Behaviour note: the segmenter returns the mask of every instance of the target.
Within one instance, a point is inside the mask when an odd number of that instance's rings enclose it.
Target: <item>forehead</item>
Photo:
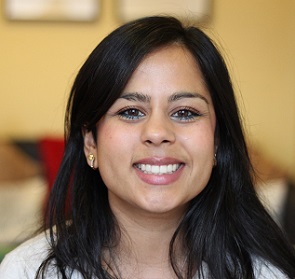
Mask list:
[[[132,75],[123,92],[133,91],[137,91],[141,92],[143,89],[147,94],[154,91],[161,92],[168,92],[172,93],[174,91],[202,92],[208,97],[209,93],[200,68],[196,60],[189,50],[182,46],[174,44],[174,45],[165,46],[152,52],[145,57],[138,66]]]
[[[174,44],[162,47],[153,51],[147,55],[145,57],[138,66],[135,72],[145,69],[153,68],[155,71],[157,67],[160,70],[165,70],[169,72],[170,69],[171,73],[173,69],[175,72],[178,68],[176,66],[186,67],[188,69],[197,70],[198,74],[202,75],[198,63],[195,58],[188,49],[181,45],[177,44]]]

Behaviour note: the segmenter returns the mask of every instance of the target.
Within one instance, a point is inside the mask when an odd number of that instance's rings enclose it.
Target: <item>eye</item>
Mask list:
[[[172,119],[179,121],[191,121],[195,119],[200,116],[201,116],[201,114],[195,110],[190,108],[185,108],[178,110],[171,115]]]
[[[126,108],[119,111],[118,114],[120,117],[121,118],[127,120],[138,120],[146,115],[139,110],[135,108]]]

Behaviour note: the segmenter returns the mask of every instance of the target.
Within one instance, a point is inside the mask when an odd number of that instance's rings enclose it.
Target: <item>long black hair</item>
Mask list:
[[[107,189],[99,173],[92,170],[87,164],[83,149],[83,130],[91,131],[96,140],[96,124],[120,95],[137,66],[148,54],[161,47],[173,44],[179,44],[191,52],[200,68],[213,101],[216,117],[217,164],[205,189],[191,201],[185,214],[170,243],[170,256],[171,264],[178,278],[192,278],[198,270],[200,275],[205,262],[211,278],[254,278],[254,263],[256,258],[265,260],[278,268],[291,278],[295,278],[295,256],[294,251],[278,227],[265,210],[259,201],[254,190],[252,170],[246,146],[240,118],[229,74],[225,63],[217,48],[208,36],[198,28],[191,26],[185,27],[177,19],[170,17],[148,17],[125,24],[108,35],[92,52],[78,73],[69,96],[65,120],[65,151],[61,166],[50,198],[46,223],[50,229],[51,244],[47,259],[43,262],[35,278],[44,277],[48,268],[53,264],[63,278],[70,278],[71,272],[76,271],[80,272],[83,278],[112,278],[105,270],[102,263],[106,260],[103,251],[110,250],[119,242],[120,230],[109,206]],[[187,269],[184,275],[178,267],[175,252],[175,240],[181,238],[187,257]]]

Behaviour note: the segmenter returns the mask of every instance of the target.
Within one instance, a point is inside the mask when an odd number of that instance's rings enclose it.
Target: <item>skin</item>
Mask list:
[[[120,250],[132,250],[138,264],[136,277],[145,278],[172,278],[168,262],[168,248],[170,240],[190,200],[200,193],[206,186],[212,172],[215,149],[214,136],[216,118],[212,101],[203,79],[202,73],[190,52],[181,46],[173,45],[157,50],[148,55],[140,64],[133,74],[121,96],[112,106],[106,114],[97,124],[97,143],[90,132],[85,132],[84,137],[86,158],[91,153],[95,155],[94,167],[99,169],[101,175],[108,189],[110,205],[120,225],[124,229],[125,241]],[[131,262],[132,256],[120,255],[126,261],[124,266],[128,266],[127,261]],[[153,166],[151,172],[148,165]],[[147,173],[141,169],[148,169]]]

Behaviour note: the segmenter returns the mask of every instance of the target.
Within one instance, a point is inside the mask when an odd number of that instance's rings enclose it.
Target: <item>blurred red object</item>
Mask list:
[[[57,173],[61,163],[64,151],[64,139],[62,138],[55,138],[50,137],[46,138],[42,138],[39,143],[39,146],[41,158],[44,168],[44,172],[49,188],[50,191],[52,187],[56,178]]]

